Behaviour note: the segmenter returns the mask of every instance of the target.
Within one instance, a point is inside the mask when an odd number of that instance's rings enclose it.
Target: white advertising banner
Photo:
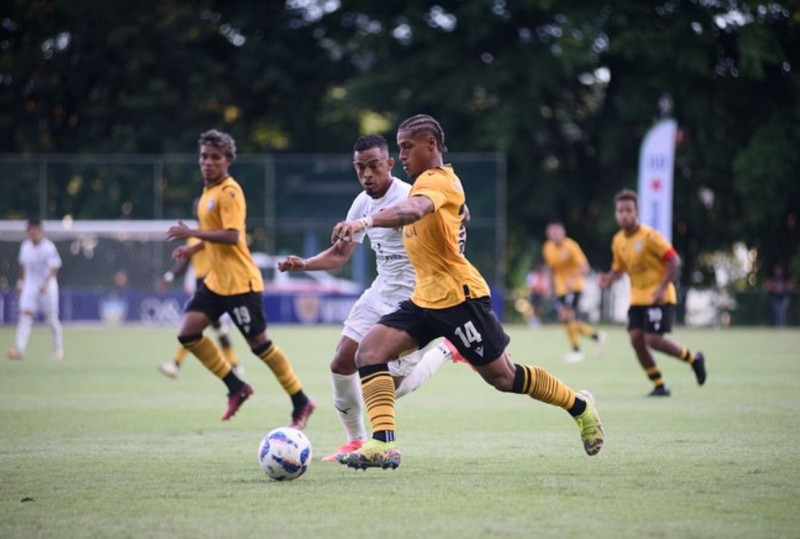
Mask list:
[[[677,123],[674,119],[666,119],[660,121],[649,130],[641,144],[638,182],[639,212],[640,222],[656,229],[671,243],[672,225],[673,181],[675,146]]]

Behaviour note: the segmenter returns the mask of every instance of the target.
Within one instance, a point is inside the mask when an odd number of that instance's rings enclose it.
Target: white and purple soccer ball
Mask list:
[[[305,434],[299,430],[289,427],[279,427],[266,434],[260,444],[258,451],[258,458],[260,466],[267,476],[278,481],[287,481],[296,479],[305,473],[312,459],[312,448],[309,440]]]

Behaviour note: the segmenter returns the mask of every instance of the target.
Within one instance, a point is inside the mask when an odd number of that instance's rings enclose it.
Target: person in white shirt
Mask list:
[[[353,241],[337,241],[332,247],[307,259],[292,255],[277,263],[280,271],[334,270],[340,268],[348,261],[358,244],[363,242],[365,235],[369,237],[371,247],[375,253],[377,276],[370,286],[360,297],[348,315],[333,359],[330,365],[333,390],[333,401],[349,441],[338,447],[335,453],[322,457],[323,461],[338,461],[339,457],[359,448],[367,439],[363,416],[363,404],[360,381],[355,362],[355,353],[363,337],[381,316],[395,310],[400,301],[408,299],[415,287],[415,273],[409,261],[403,243],[402,229],[372,228],[353,237]],[[347,215],[347,220],[363,218],[383,210],[389,210],[408,198],[411,185],[391,175],[395,160],[389,156],[388,143],[381,135],[366,135],[357,139],[354,145],[354,167],[363,190],[354,200]],[[412,352],[388,364],[394,378],[397,396],[402,396],[420,387],[446,360],[461,361],[460,354],[454,357],[450,343],[443,341]]]
[[[7,349],[7,358],[12,359],[22,359],[27,347],[35,314],[40,313],[44,316],[46,324],[50,327],[53,344],[53,359],[60,362],[64,355],[63,347],[62,328],[59,318],[58,287],[56,274],[63,263],[53,242],[43,236],[41,220],[29,220],[27,227],[27,239],[22,242],[19,257],[19,277],[16,290],[18,294],[20,315],[17,327],[15,347]]]

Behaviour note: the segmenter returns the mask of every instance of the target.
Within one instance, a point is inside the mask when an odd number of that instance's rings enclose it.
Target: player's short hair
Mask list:
[[[447,148],[445,144],[445,135],[441,126],[437,120],[431,116],[424,114],[419,114],[408,118],[402,122],[398,128],[398,131],[410,131],[415,136],[420,133],[429,133],[435,138],[439,151],[443,153],[447,152]]]
[[[27,229],[34,227],[42,228],[42,221],[39,219],[28,219],[27,224]]]
[[[198,148],[205,146],[210,146],[219,150],[232,161],[236,159],[237,150],[235,140],[228,134],[214,129],[212,129],[201,134],[198,143]]]
[[[384,137],[378,134],[369,134],[359,137],[355,142],[353,148],[353,152],[360,152],[375,148],[379,148],[388,153],[388,142]]]
[[[614,200],[615,204],[621,201],[628,200],[632,201],[634,204],[634,206],[638,208],[638,196],[635,190],[628,189],[623,189],[614,195]]]

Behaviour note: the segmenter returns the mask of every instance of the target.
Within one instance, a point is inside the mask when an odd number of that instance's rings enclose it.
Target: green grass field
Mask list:
[[[320,405],[307,430],[316,458],[306,475],[291,483],[272,483],[259,469],[255,453],[263,433],[288,421],[290,403],[266,367],[235,341],[256,394],[229,423],[218,420],[226,402],[224,385],[190,357],[177,380],[168,380],[156,371],[156,364],[172,357],[175,329],[65,329],[67,358],[62,364],[49,360],[49,334],[37,327],[25,361],[0,363],[0,537],[383,537],[800,537],[800,440],[795,421],[800,413],[800,332],[762,329],[712,330],[677,329],[674,338],[707,354],[710,380],[699,388],[689,367],[672,359],[658,358],[674,396],[663,400],[644,398],[651,387],[635,360],[622,327],[607,328],[611,337],[604,356],[594,358],[587,342],[587,361],[565,365],[566,338],[560,327],[509,327],[515,361],[542,365],[573,387],[593,390],[608,436],[602,453],[593,459],[584,455],[575,425],[565,412],[521,396],[496,393],[465,365],[446,364],[424,388],[398,401],[398,434],[404,451],[402,465],[396,471],[356,471],[316,460],[344,439],[330,400],[328,363],[339,334],[339,327],[307,328],[275,325],[269,335],[289,353],[308,392]],[[3,350],[13,342],[13,328],[0,329]]]

